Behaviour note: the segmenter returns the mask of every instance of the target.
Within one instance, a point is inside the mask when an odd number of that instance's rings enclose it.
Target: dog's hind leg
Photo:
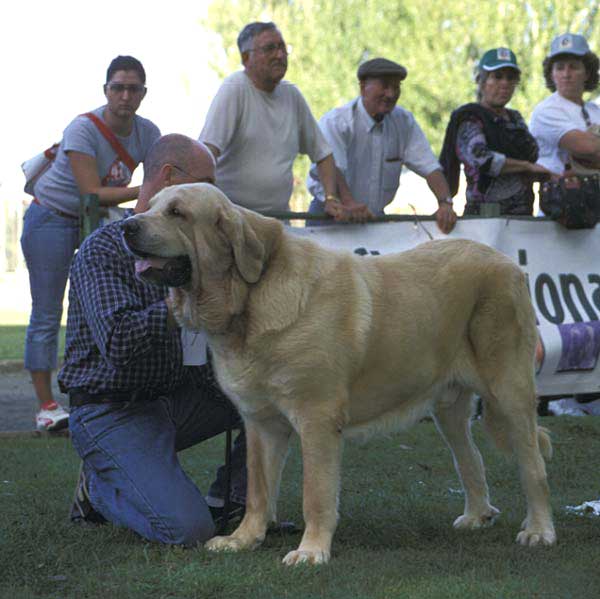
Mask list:
[[[465,494],[464,513],[454,521],[454,527],[458,529],[475,529],[491,525],[500,511],[490,504],[488,488],[485,475],[485,471],[481,455],[472,438],[471,432],[472,392],[467,389],[459,387],[451,387],[444,398],[436,404],[433,413],[434,420],[439,431],[445,440],[453,456],[454,464]],[[457,398],[451,401],[451,393]]]
[[[216,551],[225,550],[235,551],[248,548],[252,549],[261,544],[265,537],[268,523],[276,521],[276,505],[282,471],[286,460],[290,436],[293,430],[292,426],[280,415],[274,415],[267,418],[244,417],[247,443],[247,462],[248,476],[246,510],[244,517],[238,528],[229,536],[219,536],[209,540],[205,546],[210,550]]]
[[[298,549],[287,554],[283,561],[287,566],[302,563],[319,564],[329,562],[332,538],[337,524],[338,514],[337,510],[340,480],[342,445],[342,423],[334,417],[314,411],[308,416],[304,415],[298,422],[302,448],[303,466],[303,509],[305,524],[305,531]]]
[[[521,481],[527,500],[527,515],[522,525],[522,530],[517,537],[517,542],[524,545],[553,545],[556,541],[556,534],[552,520],[547,479],[544,459],[542,455],[542,449],[549,454],[551,446],[546,431],[538,427],[533,384],[524,385],[515,383],[516,375],[500,386],[496,385],[495,397],[484,401],[484,424],[493,437],[501,437],[500,445],[505,445],[512,449],[518,461]]]
[[[527,500],[527,515],[516,541],[524,545],[555,544],[556,536],[551,515],[548,484],[542,450],[549,456],[551,447],[547,433],[537,425],[537,416],[534,371],[534,360],[537,337],[534,313],[523,274],[514,268],[503,265],[491,270],[480,300],[472,316],[469,328],[469,337],[473,350],[475,368],[482,386],[483,422],[486,429],[500,448],[514,453],[519,463],[520,476]]]

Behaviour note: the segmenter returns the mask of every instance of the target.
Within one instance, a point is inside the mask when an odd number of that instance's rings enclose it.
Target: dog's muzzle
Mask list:
[[[122,228],[125,245],[136,258],[136,273],[144,279],[156,284],[172,287],[180,287],[190,283],[192,276],[192,266],[189,257],[185,255],[169,258],[165,258],[147,253],[137,247],[141,228],[134,218],[128,218],[123,223]]]
[[[175,258],[156,260],[161,263],[160,267],[151,265],[153,259],[147,259],[136,262],[136,269],[138,276],[150,282],[160,285],[164,285],[170,287],[180,287],[190,283],[192,276],[191,260],[186,256],[180,256]],[[144,263],[142,268],[139,268],[140,261]]]
[[[181,256],[168,260],[160,272],[159,272],[164,281],[164,284],[170,287],[180,287],[187,284],[191,281],[192,273],[192,269],[191,262],[188,256]]]

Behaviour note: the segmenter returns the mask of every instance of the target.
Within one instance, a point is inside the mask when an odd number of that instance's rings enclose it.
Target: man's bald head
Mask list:
[[[161,137],[151,146],[144,161],[144,177],[135,209],[135,213],[147,210],[149,200],[157,193],[169,185],[199,182],[215,183],[215,170],[216,166],[214,156],[204,144],[181,134],[169,134]]]
[[[144,162],[144,181],[155,176],[164,164],[170,164],[178,167],[193,174],[194,166],[210,167],[214,169],[215,163],[212,154],[205,145],[184,135],[175,133],[162,136],[150,148]]]

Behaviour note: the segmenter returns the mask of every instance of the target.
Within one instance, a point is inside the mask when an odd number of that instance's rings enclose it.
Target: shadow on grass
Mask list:
[[[555,457],[548,467],[559,542],[554,548],[523,548],[514,542],[526,509],[515,463],[484,443],[478,423],[473,429],[487,467],[492,503],[503,511],[495,527],[478,531],[454,531],[451,523],[462,510],[462,497],[449,454],[431,423],[422,423],[409,432],[360,446],[346,445],[339,528],[334,539],[332,561],[328,566],[287,568],[280,563],[285,554],[298,545],[299,535],[272,535],[254,552],[212,554],[202,549],[185,550],[146,543],[132,533],[109,526],[87,529],[70,526],[66,518],[79,463],[67,439],[28,439],[0,441],[2,476],[0,482],[0,563],[2,567],[0,597],[120,597],[293,598],[450,598],[596,597],[600,582],[597,560],[600,521],[566,514],[563,506],[599,496],[597,446],[600,430],[600,418],[546,418],[553,433]],[[216,439],[181,453],[182,466],[202,489],[206,489],[223,457],[223,440]],[[299,446],[295,442],[283,477],[279,516],[302,523]]]

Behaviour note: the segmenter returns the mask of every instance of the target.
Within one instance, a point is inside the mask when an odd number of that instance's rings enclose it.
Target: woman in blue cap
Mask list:
[[[457,194],[461,162],[463,166],[467,182],[465,214],[480,215],[482,203],[499,203],[501,214],[516,215],[532,215],[534,202],[533,181],[549,178],[551,174],[547,169],[537,164],[538,147],[519,112],[506,107],[512,97],[520,78],[520,71],[515,54],[508,48],[501,47],[489,50],[483,55],[479,63],[476,78],[478,86],[476,103],[465,104],[453,112],[448,126],[440,159],[453,196]]]
[[[553,93],[535,107],[531,120],[531,130],[539,145],[540,150],[539,163],[562,175],[600,169],[600,137],[594,133],[594,126],[600,125],[600,108],[596,103],[583,100],[584,93],[596,90],[599,83],[599,71],[600,62],[598,56],[590,50],[586,39],[580,35],[567,33],[558,36],[552,41],[550,52],[544,61],[543,66],[546,85]]]

